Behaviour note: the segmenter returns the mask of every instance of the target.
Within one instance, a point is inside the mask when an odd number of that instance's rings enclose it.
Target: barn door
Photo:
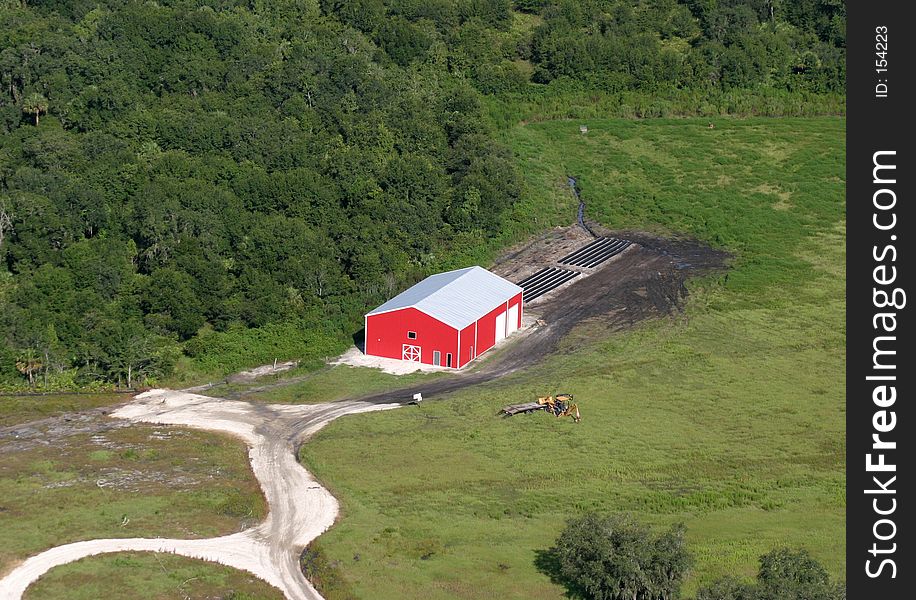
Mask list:
[[[519,311],[519,305],[514,305],[509,307],[508,316],[507,328],[507,332],[510,334],[518,329]]]
[[[440,351],[433,351],[433,355],[432,364],[435,366],[440,366],[441,360],[441,355]]]
[[[507,313],[503,312],[496,317],[495,324],[495,342],[498,342],[506,337],[506,314]]]
[[[421,348],[417,346],[405,344],[402,347],[402,360],[414,362],[421,362]]]

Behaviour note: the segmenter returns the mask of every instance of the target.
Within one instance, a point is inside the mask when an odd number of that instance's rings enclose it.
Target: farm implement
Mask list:
[[[554,396],[540,397],[536,400],[538,401],[506,406],[499,413],[507,417],[522,413],[527,414],[537,411],[545,411],[559,418],[568,416],[573,418],[574,422],[578,423],[581,419],[577,403],[573,403],[573,394],[558,394]]]

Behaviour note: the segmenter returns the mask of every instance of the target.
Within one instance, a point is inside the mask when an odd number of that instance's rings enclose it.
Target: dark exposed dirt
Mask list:
[[[593,241],[593,237],[580,227],[571,226],[569,227],[557,227],[541,234],[531,240],[511,249],[496,260],[490,270],[494,273],[516,283],[533,274],[542,268],[555,263],[563,257]]]
[[[626,329],[648,319],[671,314],[682,307],[687,295],[686,280],[725,268],[730,255],[693,240],[670,240],[639,232],[621,231],[600,233],[635,242],[628,250],[603,265],[588,277],[576,279],[560,293],[551,295],[533,310],[547,325],[535,327],[476,368],[450,377],[396,391],[369,395],[359,399],[379,403],[411,400],[414,393],[421,392],[425,399],[435,398],[468,386],[486,382],[534,365],[556,351],[561,340],[578,324],[596,318],[611,331]]]

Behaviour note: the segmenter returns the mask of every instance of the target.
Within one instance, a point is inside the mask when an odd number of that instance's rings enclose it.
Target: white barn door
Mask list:
[[[508,314],[507,333],[510,334],[518,329],[519,305],[514,305],[509,308]]]
[[[495,342],[498,342],[506,337],[506,313],[502,312],[496,317],[495,324]]]

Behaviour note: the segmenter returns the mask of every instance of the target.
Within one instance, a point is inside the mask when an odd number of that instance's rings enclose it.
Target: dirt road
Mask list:
[[[236,534],[208,539],[185,540],[171,539],[107,539],[78,542],[57,547],[29,558],[0,580],[0,600],[18,600],[29,585],[51,568],[93,555],[123,551],[168,552],[213,561],[250,572],[282,590],[289,600],[316,600],[322,598],[303,576],[297,558],[308,543],[332,525],[338,513],[338,502],[296,460],[296,447],[330,421],[345,415],[394,407],[398,404],[373,404],[356,401],[304,406],[269,406],[217,399],[184,392],[155,390],[139,396],[132,402],[114,412],[113,416],[137,422],[188,426],[234,434],[246,442],[253,471],[261,486],[270,507],[268,518],[258,526]]]
[[[724,267],[727,255],[691,241],[673,241],[631,232],[611,232],[616,236],[638,242],[618,258],[538,305],[536,310],[547,325],[531,329],[474,369],[411,388],[370,395],[357,399],[317,405],[267,405],[161,390],[144,393],[111,415],[137,422],[183,425],[232,433],[248,443],[251,465],[271,508],[268,518],[257,527],[233,535],[201,540],[117,539],[79,542],[54,548],[26,560],[0,581],[0,600],[18,600],[28,585],[55,566],[95,554],[128,550],[169,552],[214,561],[250,572],[281,589],[290,600],[312,600],[322,598],[302,575],[297,559],[305,545],[333,524],[339,504],[296,460],[298,446],[330,421],[348,414],[393,408],[410,399],[419,390],[427,400],[530,367],[557,350],[558,344],[577,324],[596,319],[608,330],[625,329],[645,319],[675,311],[686,296],[686,279]],[[30,424],[25,424],[4,433],[12,435]]]

